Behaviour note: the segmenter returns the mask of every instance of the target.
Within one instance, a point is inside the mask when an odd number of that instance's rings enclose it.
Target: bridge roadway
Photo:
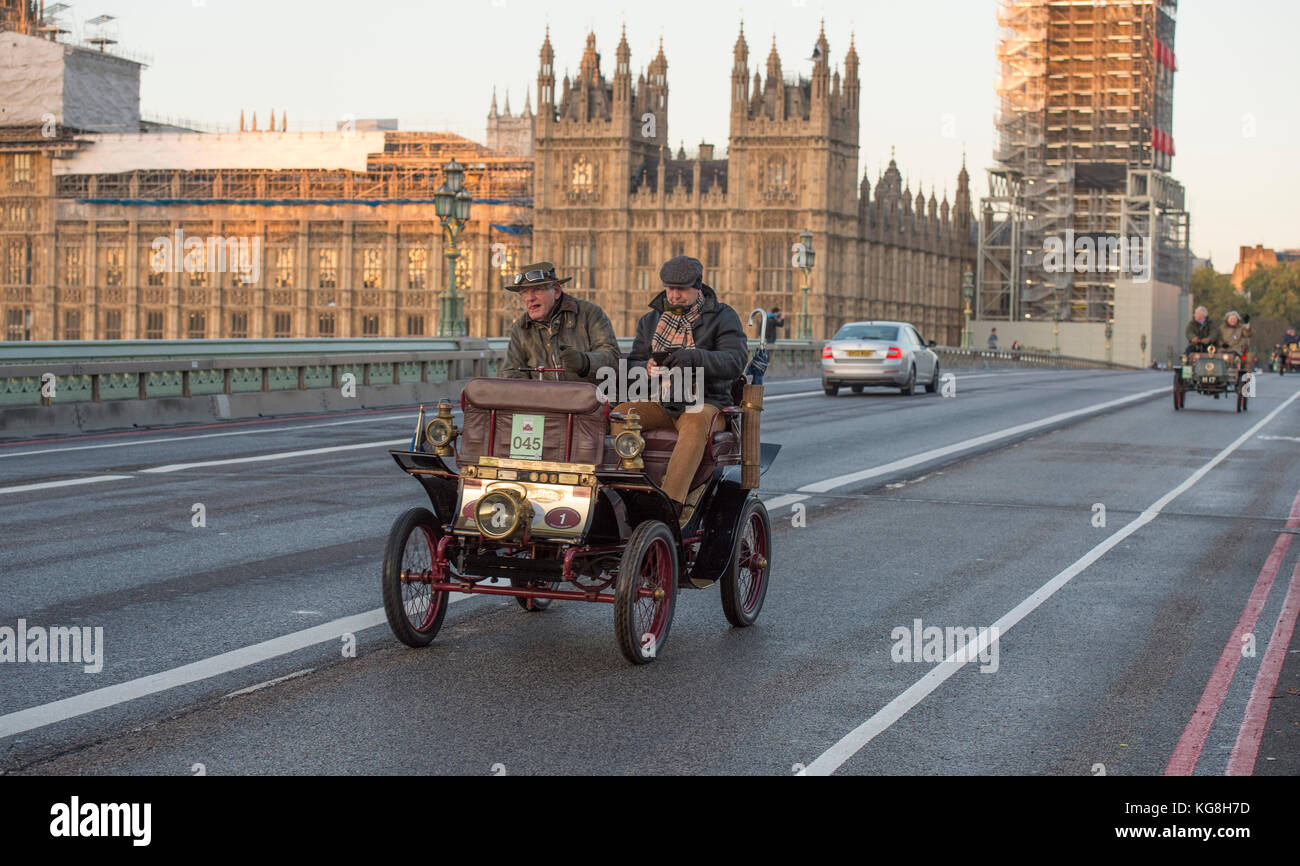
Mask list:
[[[532,616],[502,597],[458,597],[435,644],[421,651],[399,646],[383,623],[378,576],[384,539],[393,518],[424,497],[385,452],[413,432],[412,411],[376,411],[0,444],[0,627],[82,625],[104,628],[103,671],[65,663],[0,663],[0,771],[16,773],[206,773],[673,774],[1092,774],[1162,774],[1170,764],[1209,775],[1242,768],[1261,736],[1254,772],[1297,772],[1295,740],[1275,715],[1261,725],[1269,675],[1298,686],[1283,607],[1300,545],[1285,547],[1300,506],[1300,380],[1266,376],[1246,415],[1228,401],[1189,396],[1186,412],[1173,413],[1166,372],[1010,371],[959,375],[955,398],[879,390],[827,398],[813,379],[770,382],[763,438],[784,446],[762,489],[774,523],[773,581],[757,626],[729,629],[715,589],[683,591],[664,653],[654,665],[630,668],[615,649],[610,607],[566,602]],[[924,627],[1001,627],[994,665],[895,661],[918,618]],[[1253,631],[1256,653],[1232,660],[1239,629]],[[1213,673],[1222,658],[1237,665],[1231,677]],[[355,657],[346,657],[342,632],[355,635]],[[191,525],[200,503],[207,525]]]

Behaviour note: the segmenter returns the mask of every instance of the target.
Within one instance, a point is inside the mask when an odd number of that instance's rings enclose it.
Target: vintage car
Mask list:
[[[1279,375],[1283,375],[1288,372],[1300,372],[1300,344],[1289,344],[1283,345],[1278,368]]]
[[[664,648],[680,589],[719,584],[724,615],[736,627],[752,625],[761,610],[768,585],[772,547],[769,517],[754,489],[781,446],[758,444],[759,386],[747,386],[740,406],[723,409],[692,485],[695,508],[687,523],[680,527],[673,504],[660,487],[677,433],[670,430],[641,430],[634,412],[618,416],[590,383],[472,379],[462,391],[463,429],[456,430],[449,401],[441,401],[436,416],[424,424],[423,409],[411,449],[390,451],[397,463],[423,485],[432,508],[412,508],[397,519],[388,535],[381,586],[387,619],[397,639],[412,647],[426,646],[435,638],[455,592],[513,596],[526,611],[541,611],[558,599],[612,604],[616,641],[625,658],[639,665],[653,660]],[[607,435],[610,418],[627,424],[617,438]]]
[[[1174,371],[1173,399],[1175,411],[1185,408],[1185,397],[1188,392],[1210,395],[1217,399],[1226,394],[1236,394],[1236,412],[1247,411],[1253,375],[1248,362],[1238,354],[1220,349],[1211,343],[1204,352],[1193,352],[1181,356],[1179,367]]]

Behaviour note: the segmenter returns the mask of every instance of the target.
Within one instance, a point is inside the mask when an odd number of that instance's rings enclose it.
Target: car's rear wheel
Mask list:
[[[677,548],[670,528],[661,521],[648,520],[639,524],[632,533],[619,564],[615,585],[614,611],[616,640],[624,656],[633,664],[645,664],[655,660],[666,640],[673,616],[678,578]],[[643,596],[642,589],[649,590]]]
[[[851,385],[850,389],[853,394],[862,394],[864,389],[864,385]]]
[[[760,612],[765,596],[770,572],[771,538],[769,518],[764,505],[756,498],[750,498],[742,512],[737,531],[738,536],[730,565],[722,578],[721,595],[724,614],[733,626],[746,627],[753,624]]]
[[[407,646],[423,647],[432,642],[444,620],[448,605],[448,592],[433,592],[429,585],[432,575],[432,564],[442,533],[434,515],[425,508],[415,508],[407,511],[396,520],[389,533],[383,562],[382,595],[387,620],[395,636]]]
[[[911,367],[909,370],[908,378],[904,385],[900,386],[900,391],[903,396],[911,396],[915,393],[916,377],[915,367]]]
[[[823,382],[823,387],[824,391],[827,396],[837,396],[839,389],[839,384],[827,383]]]
[[[925,387],[927,393],[934,393],[938,390],[941,374],[940,365],[936,362],[933,375],[931,380]]]

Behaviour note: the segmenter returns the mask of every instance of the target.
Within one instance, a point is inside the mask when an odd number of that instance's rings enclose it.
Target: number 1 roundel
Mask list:
[[[570,529],[576,526],[581,518],[578,512],[571,508],[565,507],[558,507],[547,511],[545,518],[545,522],[549,526],[556,529]]]

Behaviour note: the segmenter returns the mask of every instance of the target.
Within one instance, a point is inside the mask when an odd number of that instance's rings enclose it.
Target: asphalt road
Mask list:
[[[388,526],[424,495],[385,452],[413,432],[413,412],[369,412],[0,445],[0,627],[73,625],[103,628],[103,670],[88,674],[80,663],[0,662],[0,771],[11,773],[256,774],[278,773],[649,774],[1161,774],[1170,766],[1198,774],[1298,772],[1299,667],[1283,609],[1300,551],[1286,525],[1300,515],[1300,380],[1265,376],[1245,415],[1230,402],[1189,395],[1187,411],[1173,413],[1166,372],[1021,371],[959,375],[954,399],[877,390],[826,398],[815,379],[769,382],[763,438],[784,448],[762,485],[774,526],[773,580],[758,625],[741,631],[726,625],[716,589],[682,591],[669,640],[656,664],[634,669],[617,652],[609,606],[559,602],[542,614],[524,614],[511,598],[458,598],[433,646],[419,651],[399,645],[383,622],[378,574]],[[917,622],[942,629],[998,627],[998,639],[971,663],[902,658]]]

